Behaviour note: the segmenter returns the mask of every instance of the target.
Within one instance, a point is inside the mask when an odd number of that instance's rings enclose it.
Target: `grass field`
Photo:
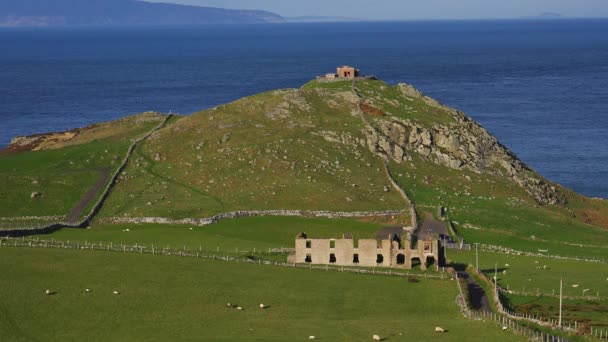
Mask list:
[[[591,289],[585,294],[595,296],[599,292],[600,297],[608,298],[608,264],[568,260],[559,260],[547,258],[537,258],[525,256],[518,256],[489,252],[479,252],[479,268],[491,278],[494,273],[495,264],[498,268],[498,281],[501,286],[516,291],[534,292],[539,291],[546,294],[559,293],[559,286],[560,278],[564,277],[564,296],[582,296],[583,289]],[[458,262],[475,265],[475,251],[459,252],[448,250],[448,258]],[[571,285],[579,285],[574,287]]]
[[[23,152],[15,154],[0,156],[0,217],[45,216],[65,216],[95,183],[102,169],[115,170],[122,160],[132,139],[150,130],[162,120],[162,116],[154,114],[143,114],[126,118],[113,122],[100,124],[92,128],[84,130],[70,141],[53,144],[47,143],[44,149],[32,152]],[[42,195],[37,198],[31,198],[32,192],[38,192]]]
[[[323,341],[369,341],[374,333],[393,341],[432,340],[455,341],[514,341],[519,339],[489,323],[465,320],[460,314],[454,300],[457,290],[452,281],[423,281],[411,284],[402,279],[240,264],[167,257],[53,250],[27,250],[4,247],[0,249],[0,273],[11,275],[0,279],[1,293],[11,293],[0,302],[0,335],[6,341],[65,341],[86,339],[92,341],[127,341],[138,340],[155,341],[178,340],[235,341],[305,341],[311,334]],[[447,334],[439,335],[433,331],[436,325],[450,330]],[[226,308],[227,302],[244,306],[244,311]],[[45,288],[56,292],[55,296],[44,295]],[[258,309],[261,302],[271,307],[265,310]],[[86,294],[85,287],[93,290]]]
[[[587,324],[608,332],[608,299],[600,300],[570,300],[566,299],[563,303],[563,321],[574,327],[574,322]],[[536,297],[512,295],[508,295],[509,304],[516,312],[557,320],[559,317],[559,299],[546,297]]]
[[[595,297],[599,295],[599,298],[583,299],[566,299],[564,303],[564,319],[569,322],[585,322],[598,326],[608,326],[608,317],[606,310],[608,306],[608,264],[518,256],[489,252],[479,252],[479,268],[491,279],[494,275],[495,264],[498,269],[498,282],[500,286],[516,293],[506,295],[509,306],[519,313],[532,314],[549,318],[556,319],[558,315],[559,299],[547,296],[537,296],[536,293],[551,295],[559,295],[560,277],[564,280],[563,295],[581,297],[584,289],[586,296]],[[475,251],[465,252],[448,251],[448,259],[461,263],[475,265]],[[521,295],[522,291],[533,295]]]
[[[214,250],[218,247],[222,250],[246,250],[251,251],[255,248],[262,250],[270,248],[294,248],[296,236],[302,232],[307,232],[311,237],[320,238],[341,238],[343,233],[352,233],[355,239],[364,238],[373,238],[376,232],[381,228],[381,224],[342,219],[286,217],[250,217],[221,221],[217,224],[201,227],[186,225],[136,224],[95,224],[89,229],[64,229],[49,235],[40,235],[39,237],[45,239],[98,242],[108,242],[165,246],[169,245],[176,248],[198,249],[201,245],[206,250]]]
[[[414,162],[400,165],[391,164],[390,168],[400,186],[406,190],[418,208],[427,208],[433,214],[440,205],[448,209],[448,215],[458,233],[469,243],[476,242],[504,246],[523,251],[536,252],[540,249],[548,250],[550,254],[577,257],[592,257],[601,258],[608,255],[608,230],[581,222],[569,215],[567,208],[556,206],[538,206],[520,187],[515,187],[506,179],[490,175],[479,175],[471,172],[451,170],[417,158]]]

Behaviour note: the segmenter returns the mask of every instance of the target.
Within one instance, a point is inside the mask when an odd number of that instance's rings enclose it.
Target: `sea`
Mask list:
[[[608,198],[608,19],[561,19],[557,20],[510,20],[379,22],[206,26],[191,27],[47,28],[0,29],[0,146],[7,145],[14,136],[69,129],[145,111],[156,111],[188,114],[266,90],[299,87],[317,75],[333,71],[337,65],[353,65],[392,84],[403,82],[414,85],[426,94],[466,113],[479,122],[526,163],[546,177],[587,196]]]

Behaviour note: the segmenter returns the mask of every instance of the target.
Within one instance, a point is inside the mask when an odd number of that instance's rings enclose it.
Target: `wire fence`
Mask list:
[[[514,312],[505,308],[500,299],[500,290],[498,285],[491,279],[481,272],[477,272],[473,266],[469,265],[468,270],[484,282],[488,286],[496,290],[489,294],[499,313],[510,320],[527,322],[538,325],[545,328],[561,331],[568,334],[588,335],[596,338],[608,340],[608,330],[600,329],[577,322],[560,322],[556,319],[529,314]],[[567,341],[559,336],[552,336],[558,339],[548,339],[548,341]],[[536,340],[545,341],[542,338]],[[534,338],[539,338],[535,334]]]
[[[384,268],[366,268],[342,266],[319,265],[285,262],[277,260],[270,260],[273,255],[285,258],[284,251],[289,249],[274,249],[250,251],[235,249],[234,252],[226,250],[222,251],[218,249],[214,251],[200,249],[196,250],[184,248],[180,249],[167,247],[161,247],[152,245],[128,244],[109,242],[105,243],[101,242],[93,243],[77,241],[45,240],[29,237],[13,238],[4,236],[0,241],[0,247],[16,247],[39,248],[67,249],[81,251],[101,251],[123,253],[152,254],[150,255],[182,257],[241,263],[268,265],[293,268],[362,274],[381,276],[409,278],[421,278],[435,280],[447,280],[451,278],[446,272],[432,273],[419,273],[403,270]]]
[[[261,251],[243,251],[225,252],[228,254],[214,253],[202,249],[194,250],[185,248],[179,249],[150,245],[130,244],[107,242],[99,242],[93,243],[77,241],[46,240],[30,237],[13,238],[4,236],[0,241],[0,247],[62,249],[81,251],[103,251],[107,252],[145,254],[161,256],[168,256],[250,264],[268,265],[272,266],[320,271],[340,272],[362,274],[376,276],[410,278],[422,278],[434,280],[451,280],[455,279],[459,290],[457,301],[464,315],[471,319],[490,319],[498,324],[505,330],[509,329],[514,333],[524,336],[533,341],[550,341],[560,342],[568,340],[562,337],[549,334],[536,329],[520,325],[521,321],[526,321],[547,327],[547,321],[542,321],[537,317],[509,312],[502,308],[502,304],[498,305],[501,314],[471,310],[467,304],[467,298],[456,273],[451,270],[435,274],[410,272],[406,270],[365,268],[294,263],[262,259],[270,253],[281,253],[284,249],[272,249]],[[608,332],[598,329],[591,328],[589,335],[602,339],[608,339]],[[562,330],[569,332],[578,332],[576,321],[573,325],[564,326]],[[230,256],[230,252],[236,255]]]
[[[608,263],[608,259],[604,258],[573,257],[563,256],[558,255],[548,254],[548,252],[528,252],[516,250],[508,247],[499,246],[495,245],[483,244],[479,244],[480,250],[484,251],[488,251],[511,255],[526,256],[547,258],[559,260],[568,260],[589,262],[600,263]]]

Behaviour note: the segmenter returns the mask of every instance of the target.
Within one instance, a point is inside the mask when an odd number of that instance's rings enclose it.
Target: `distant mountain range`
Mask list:
[[[263,23],[276,23],[286,21],[279,15],[271,12],[251,10],[231,10],[218,8],[159,3],[152,3],[135,0],[17,0],[13,1],[0,1],[0,26],[76,26],[93,25],[97,26],[120,25],[187,25],[210,24]]]

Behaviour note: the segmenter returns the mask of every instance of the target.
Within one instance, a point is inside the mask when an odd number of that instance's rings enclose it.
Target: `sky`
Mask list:
[[[146,0],[153,2],[166,2],[237,9],[259,9],[271,11],[286,17],[307,16],[334,16],[378,20],[467,19],[483,19],[516,18],[537,16],[543,13],[557,13],[569,17],[608,17],[608,0]]]

